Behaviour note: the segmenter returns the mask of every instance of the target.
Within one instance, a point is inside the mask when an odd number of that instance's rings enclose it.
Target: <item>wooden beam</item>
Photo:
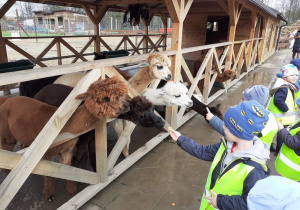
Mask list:
[[[6,48],[6,40],[2,38],[1,22],[0,24],[0,63],[4,63],[8,62],[8,60]]]
[[[21,187],[46,152],[49,147],[73,113],[74,113],[81,101],[74,98],[79,94],[85,92],[91,83],[95,81],[100,77],[101,73],[100,69],[94,69],[87,74],[78,84],[69,95],[49,120],[37,137],[24,154],[20,160],[2,183],[0,186],[0,209],[5,209],[9,204],[15,195]]]
[[[185,7],[184,8],[183,14],[184,12],[183,17],[183,21],[185,19],[190,9],[193,2],[193,0],[188,0],[188,2],[187,2]]]
[[[107,181],[107,177],[108,173],[107,168],[107,132],[106,119],[102,119],[96,124],[95,131],[95,139],[96,159],[96,169],[101,178],[101,182],[103,182]]]
[[[165,3],[167,7],[169,14],[172,20],[173,25],[174,23],[178,23],[180,20],[180,8],[177,0],[165,0]]]
[[[218,0],[217,2],[225,12],[229,15],[229,11],[228,6],[223,0]]]
[[[16,0],[7,0],[7,1],[0,9],[0,19],[4,16],[7,11],[15,4]]]
[[[81,5],[82,7],[85,11],[90,19],[93,23],[95,25],[99,24],[97,23],[95,17],[90,10],[86,5],[83,4]]]
[[[37,165],[32,172],[34,174],[53,177],[62,179],[71,180],[79,182],[91,184],[95,184],[99,183],[100,179],[98,174],[85,170],[66,165],[45,160],[41,160]],[[18,162],[22,157],[22,156],[23,155],[12,152],[0,149],[0,168],[12,170]]]

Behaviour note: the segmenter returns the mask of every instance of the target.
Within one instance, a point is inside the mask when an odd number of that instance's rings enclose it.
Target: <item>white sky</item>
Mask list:
[[[264,3],[271,7],[276,9],[280,11],[279,4],[282,0],[263,0]],[[16,6],[12,6],[8,12],[7,11],[6,15],[15,17],[16,15]],[[7,0],[0,0],[0,6],[1,6],[7,2]],[[35,4],[36,6],[36,8],[34,9],[38,10],[40,8],[38,7],[42,5],[43,4]],[[18,0],[17,2],[19,2]]]

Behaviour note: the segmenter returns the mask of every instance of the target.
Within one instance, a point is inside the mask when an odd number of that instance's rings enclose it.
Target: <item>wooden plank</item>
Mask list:
[[[138,52],[136,53],[141,54],[138,49],[139,48],[136,48],[134,44],[132,42],[127,36],[126,39],[132,47],[134,50],[134,52]]]
[[[98,68],[123,64],[137,62],[139,62],[144,59],[144,60],[148,58],[149,54],[144,54],[142,55],[132,56],[113,58],[93,61],[83,62],[79,63],[63,65],[58,68],[56,66],[52,67],[34,69],[18,71],[19,72],[14,72],[2,73],[0,79],[0,85],[4,85],[14,83],[36,79],[54,76],[64,74],[71,73],[88,70]],[[177,51],[163,51],[159,54],[170,55],[174,55]]]
[[[36,59],[31,55],[11,42],[8,40],[6,40],[6,45],[7,45],[24,56],[31,60],[32,60]],[[48,67],[45,64],[39,61],[35,61],[35,63],[42,67]],[[2,74],[1,76],[3,76]],[[10,82],[9,84],[11,84]]]
[[[80,182],[90,184],[95,184],[99,183],[100,179],[98,174],[85,170],[57,163],[50,161],[45,160],[41,160],[37,165],[31,173],[35,174],[52,177]],[[18,162],[22,157],[22,156],[23,155],[12,152],[0,149],[0,168],[7,169],[13,169]]]
[[[192,84],[194,78],[193,77],[190,71],[186,62],[185,61],[184,57],[182,55],[182,59],[181,61],[182,67],[184,71],[187,76],[188,81]],[[201,94],[201,92],[199,88],[198,87],[197,85],[195,88],[195,90],[197,94]]]
[[[119,43],[116,47],[114,51],[117,51],[124,42],[124,40],[125,40],[127,36],[123,36],[123,37]]]
[[[48,51],[49,53],[49,51],[58,41],[57,37],[56,39],[55,37],[49,44],[36,58],[36,59],[40,59],[44,57],[45,56]]]
[[[178,23],[180,20],[180,8],[177,0],[173,1],[175,0],[164,0],[165,4],[166,5],[170,16],[172,20],[172,23]]]
[[[114,51],[109,47],[111,46],[107,45],[107,44],[100,36],[99,39],[100,43],[101,43],[106,47],[108,51]]]
[[[79,55],[80,53],[81,57],[86,50],[91,44],[95,39],[95,37],[92,37],[83,48],[80,52]],[[80,58],[77,57],[70,63],[74,63]]]
[[[95,139],[96,159],[96,170],[98,174],[99,174],[101,178],[101,182],[103,182],[107,181],[107,177],[108,173],[107,168],[107,134],[106,119],[102,119],[96,124],[95,131]]]
[[[5,4],[1,6],[3,7],[0,8],[0,19],[4,16],[7,11],[15,4],[16,0],[7,0]]]
[[[183,14],[183,18],[182,16],[183,20],[186,18],[186,17],[188,13],[188,12],[190,9],[193,2],[193,0],[187,0],[187,2],[184,8]]]
[[[206,103],[208,101],[209,91],[210,75],[211,77],[210,73],[212,66],[212,56],[213,55],[209,56],[209,60],[206,66],[205,73],[204,86],[203,90],[203,94],[204,102]]]
[[[72,52],[77,56],[79,56],[79,58],[83,61],[89,61],[81,55],[70,45],[64,40],[60,38],[59,41],[64,45]]]
[[[62,65],[61,52],[60,42],[57,42],[56,44],[57,50],[58,64],[58,65]]]
[[[87,74],[78,84],[69,95],[49,120],[42,130],[19,161],[0,186],[0,209],[5,209],[31,173],[43,156],[55,138],[76,109],[81,102],[81,101],[74,99],[79,94],[85,92],[91,83],[99,78],[102,72],[98,69],[94,69]],[[39,151],[38,153],[34,151]]]
[[[6,48],[6,40],[2,38],[1,22],[0,25],[0,56],[1,54],[0,59],[0,63],[4,63],[8,62],[8,60]]]
[[[95,25],[99,24],[97,23],[95,17],[90,10],[85,4],[80,5],[82,6],[82,7],[85,11],[88,16],[93,23]]]

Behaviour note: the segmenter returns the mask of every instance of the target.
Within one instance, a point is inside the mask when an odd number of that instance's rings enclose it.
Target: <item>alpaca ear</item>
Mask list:
[[[148,61],[144,61],[138,65],[140,66],[138,67],[145,67],[150,66],[150,62]]]
[[[84,94],[80,94],[75,97],[75,99],[80,100],[85,100],[90,98],[90,95],[87,93],[82,93]]]

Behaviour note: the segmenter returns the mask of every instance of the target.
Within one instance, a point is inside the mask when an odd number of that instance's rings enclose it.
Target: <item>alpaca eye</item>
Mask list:
[[[163,69],[163,66],[159,65],[156,65],[156,66],[159,70]]]
[[[109,97],[105,97],[104,99],[103,97],[103,102],[107,102],[110,101]]]
[[[181,97],[181,95],[175,95],[176,99],[177,98]]]

